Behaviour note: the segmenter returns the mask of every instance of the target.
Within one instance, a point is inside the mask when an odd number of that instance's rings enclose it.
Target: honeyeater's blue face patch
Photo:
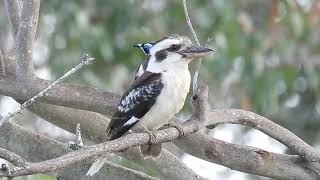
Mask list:
[[[153,43],[144,43],[140,44],[134,45],[134,47],[138,47],[139,48],[147,55],[149,55],[150,51],[150,50],[153,46]]]

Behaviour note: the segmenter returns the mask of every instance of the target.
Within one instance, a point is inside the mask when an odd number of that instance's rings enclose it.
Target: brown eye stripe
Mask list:
[[[163,60],[167,57],[167,52],[165,50],[161,50],[159,51],[155,54],[156,58],[156,62],[157,61],[159,62]]]
[[[166,49],[171,52],[172,52],[180,50],[181,46],[180,44],[175,44],[173,45],[172,45],[168,48]]]

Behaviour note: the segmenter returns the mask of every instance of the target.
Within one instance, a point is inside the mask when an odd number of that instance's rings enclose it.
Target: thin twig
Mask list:
[[[52,83],[50,85],[35,96],[32,98],[28,100],[20,106],[19,106],[17,110],[4,116],[1,120],[0,118],[0,127],[11,118],[17,114],[22,112],[22,110],[28,107],[34,103],[35,103],[35,101],[41,97],[46,96],[46,92],[54,87],[65,80],[65,79],[79,70],[85,65],[89,65],[95,59],[93,58],[89,58],[89,57],[86,53],[81,63],[76,66]]]
[[[193,36],[193,38],[197,45],[200,46],[200,42],[199,41],[196,33],[191,22],[188,11],[187,6],[186,0],[182,0],[184,12],[187,24],[190,31]],[[202,61],[202,58],[197,61],[196,66],[194,71],[193,80],[192,86],[193,96],[196,95],[197,88],[198,78],[199,73]]]
[[[3,76],[5,76],[6,72],[5,74],[5,64],[4,64],[2,51],[0,49],[0,77]]]

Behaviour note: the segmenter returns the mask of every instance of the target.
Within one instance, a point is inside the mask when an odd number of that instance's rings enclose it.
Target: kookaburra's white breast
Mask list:
[[[187,63],[182,65],[165,71],[161,73],[161,81],[164,85],[162,90],[155,103],[152,107],[141,119],[138,124],[142,125],[150,130],[155,130],[161,127],[167,123],[173,116],[181,110],[183,106],[190,87],[190,73],[188,70]]]

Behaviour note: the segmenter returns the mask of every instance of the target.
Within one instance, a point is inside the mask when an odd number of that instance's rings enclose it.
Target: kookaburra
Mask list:
[[[172,35],[161,39],[155,42],[147,55],[147,59],[142,65],[142,69],[138,69],[137,75],[130,88],[124,93],[107,129],[108,140],[113,140],[120,137],[132,128],[141,129],[149,133],[158,129],[167,123],[174,115],[180,111],[183,106],[190,87],[190,73],[188,69],[188,64],[194,59],[210,55],[213,51],[208,48],[193,45],[187,37],[176,35]],[[159,157],[161,152],[161,144],[157,145],[147,145],[140,147],[143,157]],[[88,171],[87,175],[92,175],[97,172],[102,166],[104,162],[104,158],[99,158]]]

